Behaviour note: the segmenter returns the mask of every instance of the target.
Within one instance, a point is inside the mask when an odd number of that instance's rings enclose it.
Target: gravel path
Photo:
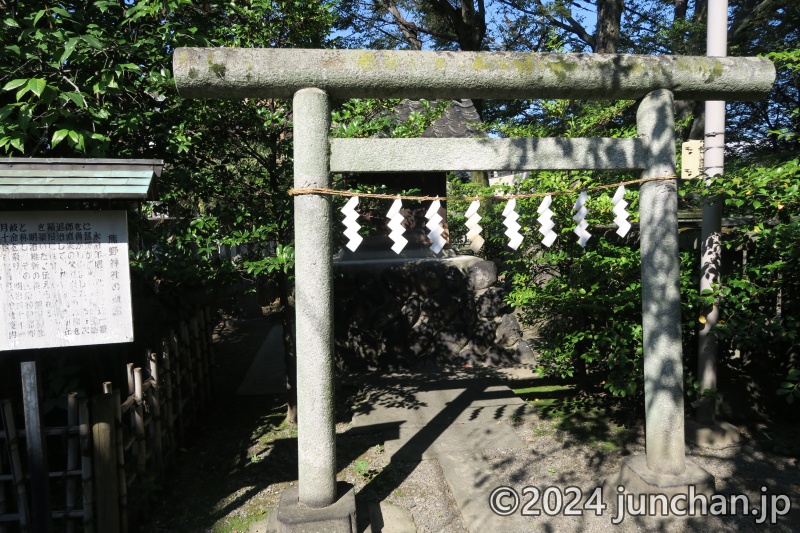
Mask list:
[[[296,482],[296,440],[293,428],[272,429],[282,416],[282,398],[277,396],[237,397],[234,393],[270,323],[267,319],[252,321],[231,321],[218,329],[217,360],[229,363],[217,373],[219,399],[192,430],[193,435],[152,505],[150,518],[137,529],[149,533],[246,532],[250,523],[262,519],[277,505],[282,489]],[[527,445],[522,450],[493,449],[482,453],[486,462],[503,483],[520,490],[527,485],[562,487],[577,486],[587,495],[609,475],[618,473],[623,455],[644,453],[642,424],[623,427],[592,428],[606,437],[594,440],[581,425],[566,428],[560,419],[548,418],[535,411],[522,417],[504,418],[496,423],[508,424]],[[533,516],[519,531],[758,531],[800,532],[800,471],[797,458],[767,453],[747,438],[744,445],[722,450],[687,449],[691,460],[716,476],[718,494],[746,494],[755,502],[761,497],[761,486],[767,486],[767,494],[786,494],[791,500],[792,514],[779,518],[776,524],[756,525],[753,516],[739,516],[653,525],[628,519],[615,528],[609,515],[598,517]],[[438,461],[390,462],[383,445],[383,435],[352,432],[349,417],[352,402],[341,402],[337,418],[339,479],[354,484],[359,502],[387,501],[410,511],[418,532],[468,532]],[[339,399],[352,398],[354,390],[344,386],[338,393]]]
[[[712,516],[654,521],[650,518],[626,516],[618,523],[618,511],[612,505],[599,517],[590,510],[582,511],[582,506],[608,477],[612,480],[611,494],[605,493],[603,503],[614,497],[613,480],[618,475],[623,456],[645,454],[643,423],[639,422],[623,427],[603,418],[573,416],[568,419],[546,417],[536,409],[521,416],[499,419],[497,423],[508,424],[526,445],[524,449],[490,449],[479,452],[497,484],[510,486],[520,492],[527,486],[536,486],[541,492],[551,486],[563,495],[566,487],[576,487],[581,493],[577,508],[582,516],[547,515],[544,511],[528,519],[517,516],[507,519],[507,530],[501,527],[495,531],[613,531],[626,532],[649,531],[768,531],[791,532],[800,531],[800,470],[797,458],[767,453],[745,434],[741,445],[715,450],[687,445],[687,458],[715,476],[717,494],[729,499],[733,495],[745,495],[751,506],[744,515],[741,508],[730,516]],[[370,468],[381,473],[364,484],[364,479],[347,479],[356,484],[358,497],[370,501],[385,500],[410,510],[419,531],[467,531],[468,524],[463,523],[441,469],[435,460],[412,463],[390,463],[380,445],[370,459]],[[776,496],[776,516],[761,513],[763,494],[767,503]],[[483,482],[481,472],[474,476],[476,487]],[[792,508],[788,515],[782,516],[787,501]],[[640,507],[637,499],[631,502],[634,511]],[[541,511],[543,507],[541,500],[532,508]],[[381,435],[373,435],[373,442],[380,442]],[[487,506],[491,487],[486,487]],[[522,495],[522,505],[531,499]],[[373,390],[370,397],[379,395]]]

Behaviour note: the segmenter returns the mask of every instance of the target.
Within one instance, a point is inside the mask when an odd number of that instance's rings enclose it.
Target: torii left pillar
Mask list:
[[[297,357],[297,390],[298,428],[298,486],[290,487],[283,491],[277,512],[278,532],[319,531],[348,533],[356,531],[356,510],[354,488],[336,482],[336,462],[334,378],[332,241],[332,216],[331,199],[327,195],[295,195],[295,274],[296,350],[302,357]],[[306,88],[296,92],[293,99],[294,129],[294,184],[296,188],[330,188],[329,154],[330,104],[327,92],[314,88]]]

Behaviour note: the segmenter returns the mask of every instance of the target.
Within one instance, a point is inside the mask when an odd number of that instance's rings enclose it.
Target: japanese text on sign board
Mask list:
[[[126,217],[124,212],[13,212],[0,214],[0,309],[2,316],[0,323],[0,350],[69,346],[132,341]]]

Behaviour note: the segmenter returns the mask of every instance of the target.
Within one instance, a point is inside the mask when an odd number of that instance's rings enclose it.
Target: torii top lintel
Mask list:
[[[666,56],[611,54],[544,54],[540,53],[399,51],[297,49],[191,48],[177,48],[173,58],[174,75],[180,95],[193,98],[290,98],[298,90],[311,87],[325,90],[334,98],[418,98],[595,99],[639,99],[655,89],[668,89],[679,99],[740,101],[761,99],[767,95],[775,79],[775,67],[769,59],[753,57]]]

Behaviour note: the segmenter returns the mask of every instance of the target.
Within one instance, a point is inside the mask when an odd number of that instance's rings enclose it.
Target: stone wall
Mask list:
[[[506,290],[497,285],[497,270],[494,263],[469,256],[441,259],[351,261],[335,263],[335,297],[334,317],[337,366],[345,370],[389,369],[479,364],[494,365],[533,361],[533,351],[522,338],[520,327],[509,305],[505,303]]]

